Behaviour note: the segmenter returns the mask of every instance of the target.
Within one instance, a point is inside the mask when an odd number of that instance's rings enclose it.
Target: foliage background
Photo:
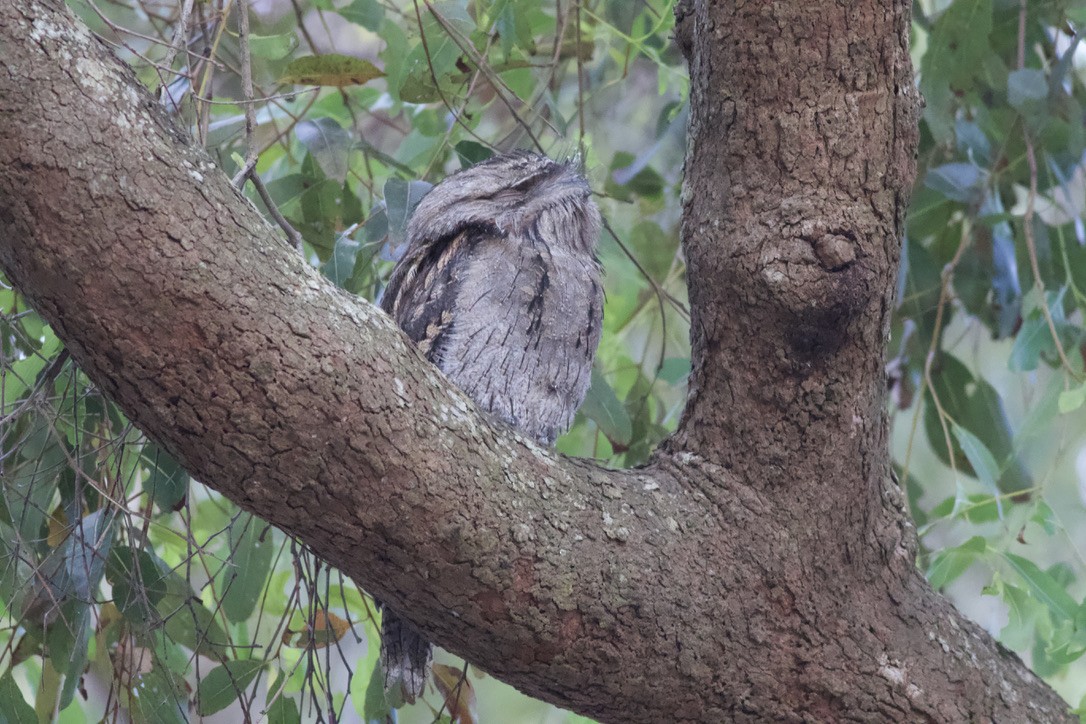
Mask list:
[[[608,223],[599,247],[606,275],[605,331],[588,400],[558,449],[619,467],[640,464],[679,421],[690,363],[684,270],[678,243],[688,85],[673,34],[673,3],[663,0],[474,0],[68,0],[70,5],[137,73],[304,256],[336,284],[368,298],[377,299],[403,240],[406,218],[429,184],[496,151],[525,146],[583,163]],[[1053,0],[926,0],[914,4],[913,59],[927,104],[921,126],[920,171],[910,210],[887,376],[895,468],[910,497],[928,577],[1079,707],[1086,692],[1086,377],[1082,376],[1086,298],[1086,52],[1079,42],[1086,6]],[[375,677],[377,615],[369,597],[294,541],[193,481],[164,452],[142,437],[73,365],[49,328],[5,282],[0,289],[0,544],[4,547],[0,578],[0,710],[14,721],[181,721],[202,716],[214,721],[260,720],[577,722],[585,719],[526,698],[444,653],[426,701],[392,712]]]

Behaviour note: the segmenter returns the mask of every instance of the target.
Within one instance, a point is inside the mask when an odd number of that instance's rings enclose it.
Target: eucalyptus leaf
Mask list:
[[[271,526],[248,513],[242,512],[232,523],[229,530],[229,556],[220,579],[221,605],[228,619],[234,622],[244,622],[252,614],[264,590],[274,554],[273,532]]]
[[[1023,581],[1032,596],[1046,606],[1053,615],[1060,619],[1073,620],[1079,607],[1062,586],[1055,581],[1050,574],[1042,570],[1033,562],[1020,556],[1005,551],[1002,556]]]
[[[336,10],[344,18],[351,22],[362,26],[373,32],[380,30],[385,12],[384,5],[378,0],[352,0],[347,6]]]
[[[631,441],[633,430],[632,422],[625,407],[618,399],[612,387],[598,370],[593,368],[590,387],[581,410],[584,415],[595,422],[603,434],[615,445],[626,446]]]
[[[38,718],[33,709],[27,702],[14,679],[10,668],[0,676],[0,721],[4,724],[38,724]]]
[[[197,711],[202,716],[207,716],[222,710],[235,701],[238,697],[253,681],[265,665],[265,661],[255,660],[247,660],[229,661],[211,670],[198,684],[196,693]]]
[[[405,242],[408,222],[415,208],[433,185],[421,180],[405,181],[391,177],[386,183],[384,188],[385,210],[388,226],[389,247],[393,258],[398,258],[398,253],[402,253],[403,246]]]
[[[353,85],[362,85],[385,74],[369,61],[338,54],[329,53],[316,56],[307,56],[295,59],[287,67],[279,82],[284,84],[313,85],[342,87]]]
[[[934,588],[941,589],[956,579],[982,555],[987,551],[987,545],[983,537],[975,536],[958,546],[944,549],[936,555],[926,574],[929,581]]]

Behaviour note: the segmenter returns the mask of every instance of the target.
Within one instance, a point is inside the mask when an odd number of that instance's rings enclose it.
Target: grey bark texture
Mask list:
[[[889,474],[882,365],[903,216],[913,175],[917,107],[908,56],[909,2],[877,0],[766,3],[690,2],[679,6],[679,38],[690,62],[692,89],[683,232],[693,315],[693,389],[681,427],[645,468],[616,472],[555,455],[529,439],[491,425],[375,307],[338,291],[307,267],[114,59],[54,0],[0,2],[0,264],[98,384],[199,479],[294,535],[399,610],[424,634],[528,693],[608,722],[707,721],[1071,721],[1066,705],[1021,663],[928,587],[914,567],[915,536]]]

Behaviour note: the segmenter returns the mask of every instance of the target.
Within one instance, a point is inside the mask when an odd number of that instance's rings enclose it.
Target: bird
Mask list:
[[[557,161],[539,153],[519,150],[497,155],[446,177],[422,198],[407,223],[405,252],[394,268],[379,302],[420,351],[485,412],[548,447],[572,425],[576,412],[586,396],[602,329],[604,294],[596,251],[601,225],[600,213],[577,160]],[[389,699],[411,703],[423,692],[429,673],[433,647],[407,623],[385,607],[382,617],[381,660]]]

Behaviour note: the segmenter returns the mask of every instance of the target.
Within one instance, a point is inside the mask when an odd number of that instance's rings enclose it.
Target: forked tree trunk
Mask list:
[[[691,63],[692,106],[683,231],[693,315],[693,392],[680,428],[645,469],[611,472],[555,455],[488,423],[372,306],[335,289],[299,259],[118,63],[54,0],[10,0],[0,3],[0,263],[89,374],[145,432],[175,454],[197,478],[302,540],[417,624],[427,636],[530,694],[606,721],[1070,721],[1063,702],[1009,653],[929,588],[914,568],[915,536],[889,474],[882,369],[902,223],[914,170],[917,102],[908,61],[908,1],[689,2],[680,7],[679,37]]]

